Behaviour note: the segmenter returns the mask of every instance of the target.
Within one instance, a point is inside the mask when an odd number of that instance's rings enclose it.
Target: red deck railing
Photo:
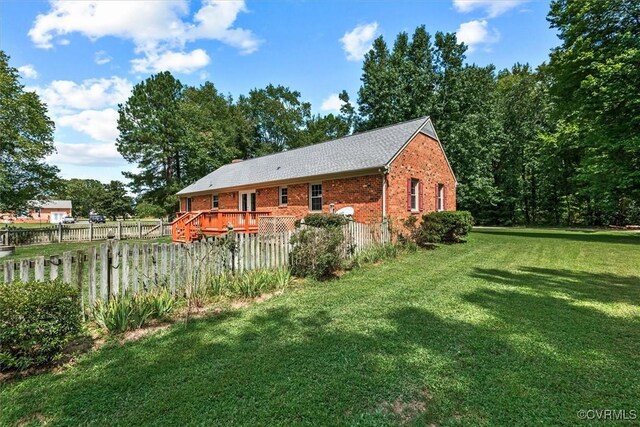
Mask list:
[[[263,211],[245,211],[223,210],[206,210],[204,211],[199,211],[179,213],[177,217],[172,223],[172,240],[175,242],[188,242],[199,239],[203,236],[209,236],[222,235],[228,233],[231,228],[236,232],[247,233],[258,233],[258,218],[264,216],[269,216],[271,212]]]

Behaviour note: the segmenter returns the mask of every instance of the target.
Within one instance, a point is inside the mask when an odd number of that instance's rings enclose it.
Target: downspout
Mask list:
[[[382,179],[382,216],[383,222],[387,217],[387,200],[386,196],[387,190],[387,176],[389,172],[389,166],[385,166],[379,169]]]

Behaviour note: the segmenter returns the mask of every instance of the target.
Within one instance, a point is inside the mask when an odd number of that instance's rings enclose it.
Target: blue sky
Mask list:
[[[117,104],[125,102],[133,85],[156,72],[168,69],[185,84],[198,85],[209,79],[222,92],[236,96],[271,83],[285,85],[301,92],[303,99],[312,103],[315,112],[325,114],[339,108],[336,94],[345,88],[355,100],[360,82],[362,57],[376,36],[383,35],[390,45],[399,31],[411,32],[423,23],[429,32],[454,32],[470,46],[466,62],[482,65],[493,63],[500,69],[519,62],[537,66],[546,60],[550,50],[558,44],[557,38],[546,22],[549,2],[520,0],[364,1],[332,0],[227,1],[206,0],[190,2],[183,0],[135,1],[42,1],[0,0],[0,48],[11,56],[11,65],[20,70],[24,86],[40,94],[56,124],[55,142],[58,152],[47,160],[58,166],[65,178],[123,179],[120,172],[135,168],[122,159],[115,148]]]

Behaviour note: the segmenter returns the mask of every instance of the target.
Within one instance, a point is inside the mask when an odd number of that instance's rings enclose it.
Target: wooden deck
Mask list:
[[[269,216],[271,212],[263,211],[212,210],[205,210],[203,211],[181,212],[172,223],[172,240],[175,242],[190,242],[208,236],[217,236],[227,234],[231,228],[236,232],[250,234],[258,233],[258,218],[264,216]]]

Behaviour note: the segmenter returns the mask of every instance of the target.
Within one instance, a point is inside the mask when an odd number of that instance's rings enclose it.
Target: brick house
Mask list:
[[[177,193],[180,198],[181,215],[186,222],[196,212],[261,212],[266,215],[303,217],[310,213],[335,211],[347,207],[354,208],[354,219],[358,222],[373,223],[388,218],[394,221],[438,210],[456,210],[456,179],[429,116],[413,120],[309,146],[242,161],[237,160],[216,170]]]
[[[39,223],[43,222],[48,223],[60,223],[65,216],[71,216],[72,212],[72,202],[69,200],[50,200],[45,202],[31,201],[27,211],[22,216],[15,213],[0,213],[0,221],[7,223]]]

